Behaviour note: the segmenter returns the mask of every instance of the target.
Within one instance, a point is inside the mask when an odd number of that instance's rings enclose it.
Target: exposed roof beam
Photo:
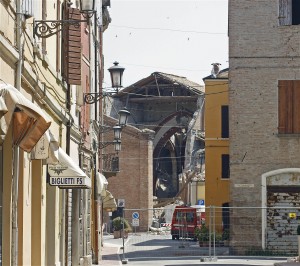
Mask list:
[[[151,102],[149,101],[158,102],[196,102],[198,98],[198,96],[153,96],[151,97],[132,98],[129,98],[129,101],[138,103],[141,102]]]

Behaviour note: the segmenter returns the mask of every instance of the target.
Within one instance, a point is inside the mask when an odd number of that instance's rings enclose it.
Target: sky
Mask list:
[[[221,69],[228,68],[228,0],[111,0],[111,7],[108,8],[112,21],[104,33],[104,60],[105,74],[103,88],[111,88],[110,76],[107,70],[116,61],[125,68],[123,76],[123,88],[151,75],[154,72],[162,72],[182,76],[196,83],[203,84],[202,79],[211,74],[212,63],[221,63]]]

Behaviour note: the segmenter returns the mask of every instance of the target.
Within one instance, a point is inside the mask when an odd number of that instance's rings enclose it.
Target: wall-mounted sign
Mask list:
[[[254,188],[254,184],[234,184],[234,187],[239,188]]]
[[[87,187],[91,187],[91,183],[90,178],[86,177],[50,177],[49,184],[53,186],[68,187],[83,187],[81,186]]]
[[[118,207],[125,207],[125,199],[118,199]]]
[[[48,173],[50,177],[49,180],[49,184],[53,186],[57,186],[60,188],[91,188],[91,180],[81,169],[73,160],[70,156],[65,153],[61,148],[58,148],[58,154],[59,164],[48,164]]]
[[[289,218],[294,219],[296,219],[297,215],[296,217],[296,213],[289,213]]]

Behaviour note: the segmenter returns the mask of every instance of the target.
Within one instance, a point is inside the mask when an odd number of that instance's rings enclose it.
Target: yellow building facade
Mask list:
[[[207,225],[213,213],[216,228],[219,232],[229,227],[229,215],[228,209],[230,197],[230,180],[229,165],[230,161],[229,154],[229,124],[228,81],[228,69],[220,71],[216,76],[211,75],[203,79],[205,84],[205,169],[205,194],[206,216]]]

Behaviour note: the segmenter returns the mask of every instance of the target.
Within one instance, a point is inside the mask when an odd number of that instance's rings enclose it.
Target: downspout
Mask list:
[[[96,151],[93,155],[93,159],[95,163],[93,174],[94,182],[93,181],[94,186],[93,190],[94,212],[94,240],[95,238],[94,245],[93,245],[95,249],[93,253],[94,253],[94,259],[93,257],[94,262],[98,264],[99,259],[98,258],[98,254],[99,244],[98,246],[99,231],[98,216],[99,216],[98,212],[97,191],[96,185],[97,181],[97,169],[98,165],[97,160],[97,153]],[[95,12],[94,17],[94,64],[95,62],[94,70],[95,80],[94,78],[95,84],[95,93],[99,92],[98,91],[98,75],[97,71],[98,69],[97,65],[98,59],[97,61],[98,50],[99,44],[97,38],[97,17]],[[95,121],[99,120],[98,119],[98,115],[97,113],[98,109],[97,102],[95,104]]]
[[[13,169],[12,192],[12,232],[11,265],[16,266],[18,265],[18,194],[19,172],[19,159],[20,153],[18,145],[14,145],[13,150]],[[22,8],[22,4],[21,0],[17,0],[16,3],[16,42],[19,55],[16,72],[16,79],[15,81],[16,85],[16,89],[20,91],[21,87],[21,80],[23,61],[23,51],[22,38],[21,36],[23,32],[22,31],[23,14],[21,14]]]

